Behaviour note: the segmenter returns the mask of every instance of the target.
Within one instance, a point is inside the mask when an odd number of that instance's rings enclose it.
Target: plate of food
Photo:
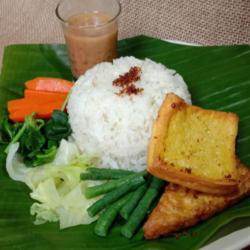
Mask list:
[[[139,36],[119,41],[118,46],[119,57],[111,63],[100,63],[89,70],[76,81],[73,81],[65,45],[12,45],[5,48],[0,84],[1,150],[1,168],[0,181],[2,193],[0,201],[0,249],[117,249],[199,249],[229,233],[249,226],[250,216],[250,156],[249,152],[250,144],[249,128],[250,124],[250,81],[248,69],[250,64],[250,49],[249,45],[200,47],[176,44],[144,36]]]

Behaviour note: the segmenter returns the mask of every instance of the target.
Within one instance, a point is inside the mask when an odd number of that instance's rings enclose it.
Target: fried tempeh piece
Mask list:
[[[217,213],[234,204],[243,198],[250,195],[250,169],[242,164],[238,165],[239,177],[239,189],[238,193],[230,196],[226,196],[207,194],[185,188],[181,186],[172,183],[167,186],[157,206],[150,215],[143,228],[144,230],[144,235],[146,239],[155,239],[163,235],[169,234],[194,225],[201,221],[205,220]]]

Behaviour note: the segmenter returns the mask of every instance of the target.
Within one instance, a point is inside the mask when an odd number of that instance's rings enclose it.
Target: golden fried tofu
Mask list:
[[[155,239],[163,235],[166,235],[194,225],[202,221],[207,219],[217,213],[234,204],[243,198],[250,195],[250,169],[241,164],[238,168],[239,172],[239,188],[237,193],[229,196],[225,196],[203,193],[185,188],[175,184],[169,184],[166,188],[158,204],[152,212],[144,225],[144,235],[146,239]]]
[[[232,113],[209,110],[202,109],[202,108],[185,103],[184,100],[173,94],[168,94],[165,99],[159,111],[158,116],[154,124],[151,138],[148,149],[148,171],[153,175],[170,182],[203,192],[218,194],[229,194],[237,191],[237,183],[238,175],[236,165],[235,148],[235,144],[238,128],[238,116]]]

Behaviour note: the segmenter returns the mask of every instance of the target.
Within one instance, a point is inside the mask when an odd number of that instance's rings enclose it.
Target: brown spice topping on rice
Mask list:
[[[131,67],[129,71],[123,75],[121,75],[116,79],[113,82],[113,86],[116,86],[121,88],[119,93],[116,94],[120,96],[126,95],[130,95],[134,94],[136,95],[142,92],[143,90],[143,88],[139,88],[135,86],[136,81],[140,80],[141,73],[141,69],[142,68],[134,66],[136,67]]]

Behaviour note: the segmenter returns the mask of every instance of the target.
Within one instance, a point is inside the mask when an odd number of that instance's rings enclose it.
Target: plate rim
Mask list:
[[[170,43],[181,45],[194,46],[200,47],[205,45],[203,45],[198,43],[193,43],[180,40],[170,39],[164,39],[162,40]]]

